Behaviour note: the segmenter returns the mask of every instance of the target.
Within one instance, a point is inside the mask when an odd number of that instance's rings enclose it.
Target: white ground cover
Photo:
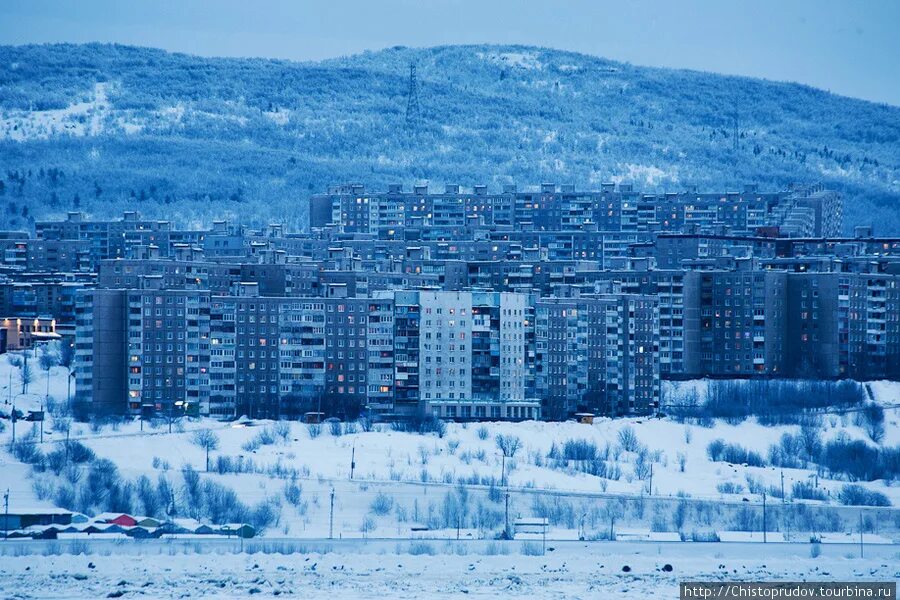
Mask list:
[[[0,548],[0,594],[12,598],[88,598],[119,597],[172,598],[272,597],[333,598],[491,598],[504,595],[528,598],[677,598],[679,581],[766,581],[891,581],[900,576],[895,548],[866,546],[862,559],[854,547],[822,547],[820,556],[813,558],[808,545],[682,544],[575,543],[558,545],[544,555],[532,556],[521,545],[473,547],[457,544],[359,543],[354,547],[345,547],[323,554],[317,546],[299,547],[291,554],[244,554],[206,549],[197,545],[175,545],[165,548],[135,546],[103,549],[86,555],[23,555],[33,549],[19,551],[21,556]]]

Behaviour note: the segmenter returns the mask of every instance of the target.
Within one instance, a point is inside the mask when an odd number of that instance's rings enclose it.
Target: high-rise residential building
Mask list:
[[[408,193],[399,185],[390,186],[387,192],[373,192],[358,184],[332,187],[327,194],[312,196],[310,203],[310,225],[315,228],[331,228],[341,233],[368,233],[383,239],[455,240],[468,238],[479,230],[508,228],[530,231],[684,232],[691,230],[719,231],[734,234],[752,234],[762,228],[772,228],[792,237],[839,236],[842,225],[841,196],[820,186],[796,187],[781,192],[761,193],[752,184],[740,192],[700,193],[693,190],[676,193],[642,194],[628,185],[603,184],[599,190],[579,191],[573,186],[544,183],[536,191],[519,191],[512,185],[497,193],[489,193],[485,186],[476,186],[471,193],[449,184],[443,193],[430,191],[426,186],[416,186]]]
[[[684,374],[692,376],[778,376],[784,372],[787,293],[787,276],[785,272],[737,270],[733,271],[691,271],[684,275]]]
[[[76,402],[100,413],[139,414],[147,409],[167,413],[209,414],[209,293],[178,290],[98,290],[80,291],[77,311],[76,338]]]

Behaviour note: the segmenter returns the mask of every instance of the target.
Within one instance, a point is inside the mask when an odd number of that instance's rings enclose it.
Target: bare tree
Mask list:
[[[58,364],[58,355],[52,352],[49,347],[44,347],[44,348],[39,357],[39,363],[40,367],[46,374],[46,396],[49,400],[50,377],[52,368]]]
[[[884,410],[879,404],[871,403],[866,405],[862,412],[862,424],[867,434],[874,443],[880,444],[884,438],[885,432],[885,424],[884,426],[885,417]]]
[[[218,449],[219,445],[219,438],[216,433],[209,429],[203,429],[195,432],[192,438],[192,442],[206,452],[206,471],[209,472],[210,462],[209,456],[211,451]]]
[[[501,476],[501,483],[505,486],[507,481],[506,468],[506,458],[513,458],[521,446],[521,440],[518,436],[498,434],[496,437],[496,443],[503,456]]]
[[[34,373],[32,365],[28,361],[27,354],[25,354],[23,360],[19,363],[20,375],[20,380],[22,384],[22,394],[27,394],[28,386],[34,379]]]
[[[67,403],[71,403],[71,394],[72,368],[75,358],[75,352],[74,341],[67,339],[63,339],[59,349],[58,358],[59,365],[66,368],[67,376]]]
[[[521,440],[519,437],[512,435],[508,435],[498,434],[496,437],[496,444],[506,458],[513,458],[521,446]]]

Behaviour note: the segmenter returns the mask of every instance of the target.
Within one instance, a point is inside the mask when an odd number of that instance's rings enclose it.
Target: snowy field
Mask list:
[[[678,598],[678,582],[687,580],[806,581],[892,581],[900,576],[897,550],[890,547],[866,547],[862,558],[853,547],[823,547],[819,556],[813,557],[807,545],[685,544],[574,543],[551,545],[544,555],[532,555],[534,548],[516,543],[483,545],[370,542],[349,547],[299,546],[293,554],[228,553],[223,549],[207,551],[195,544],[148,547],[142,560],[134,560],[128,548],[106,548],[92,555],[53,555],[57,549],[44,547],[44,556],[28,555],[29,550],[0,550],[0,594],[12,598],[61,598],[80,599],[112,597],[179,598],[263,597],[342,598],[486,598],[506,595],[529,598],[626,598],[643,597]]]
[[[324,425],[317,429],[298,423],[185,419],[172,423],[131,421],[102,425],[71,423],[67,435],[95,453],[92,461],[55,472],[26,465],[10,454],[11,422],[0,419],[0,481],[10,489],[10,510],[65,506],[92,515],[104,509],[99,498],[84,493],[103,458],[116,466],[117,490],[130,493],[126,513],[208,521],[212,496],[189,496],[185,467],[197,473],[198,487],[208,484],[234,492],[234,502],[270,508],[270,519],[258,538],[243,541],[213,535],[137,541],[120,534],[68,534],[61,540],[0,542],[0,596],[13,598],[190,597],[493,597],[500,594],[555,598],[660,596],[676,597],[679,580],[895,580],[900,574],[900,487],[884,479],[855,483],[883,495],[894,505],[886,508],[843,506],[838,499],[847,481],[813,465],[790,469],[712,461],[707,447],[716,439],[736,443],[764,457],[784,435],[799,436],[799,425],[763,426],[751,418],[735,426],[719,420],[702,427],[669,419],[599,419],[594,423],[520,423],[448,424],[442,435],[398,432],[383,424],[365,432],[361,423]],[[10,397],[23,412],[50,405],[42,444],[35,424],[19,420],[16,434],[47,456],[65,446],[67,421],[58,408],[68,396],[66,368],[42,370],[37,356],[28,390],[23,394],[19,368],[0,356],[0,413],[8,414]],[[821,441],[857,440],[876,447],[854,414],[824,414],[816,424]],[[885,407],[882,449],[900,444],[897,383],[870,383],[874,401]],[[154,493],[165,487],[171,495],[171,505],[147,508],[138,491],[142,478]],[[216,434],[207,473],[205,452],[196,442],[198,430]],[[551,523],[545,536],[514,525],[540,516]],[[823,495],[815,501],[792,496],[794,484],[811,485]],[[589,450],[593,460],[561,459],[566,446]],[[497,439],[519,439],[518,447],[505,458]],[[695,389],[702,397],[705,381],[671,385],[679,390]],[[516,534],[510,542],[495,539],[508,522]],[[56,501],[64,488],[81,491],[64,503]],[[784,499],[771,495],[784,484]]]
[[[199,473],[200,482],[214,482],[232,491],[248,507],[269,504],[274,516],[261,533],[267,537],[352,539],[391,538],[489,539],[519,519],[549,518],[551,539],[704,540],[715,534],[721,541],[761,541],[763,491],[768,495],[766,528],[771,542],[792,541],[852,542],[861,525],[873,543],[895,543],[900,536],[900,487],[883,480],[855,482],[867,490],[884,495],[894,507],[877,509],[842,506],[838,500],[847,478],[831,478],[821,469],[754,466],[710,460],[708,447],[715,439],[738,444],[764,457],[785,434],[799,435],[799,425],[762,426],[752,418],[734,426],[718,420],[706,428],[666,419],[598,419],[594,424],[525,422],[521,423],[448,424],[443,435],[398,432],[383,424],[365,432],[357,423],[321,427],[318,432],[301,423],[242,422],[223,423],[207,419],[183,419],[173,424],[132,421],[99,427],[74,422],[67,435],[116,465],[120,478],[134,489],[142,477],[155,487],[163,482],[176,493],[173,515],[211,522],[199,500],[192,504],[183,491],[183,469],[188,466]],[[11,509],[62,505],[60,491],[83,489],[87,465],[58,474],[46,471],[37,474],[6,451],[12,433],[8,421],[0,421],[0,475],[10,490]],[[22,395],[18,369],[0,357],[0,398],[7,395],[11,375],[17,409],[37,409],[45,399],[48,379],[34,358],[35,374],[27,393]],[[836,439],[870,441],[852,414],[822,416],[817,429],[823,443]],[[18,422],[18,437],[29,436],[46,455],[63,446],[65,437],[50,413],[44,428],[44,443],[40,445],[34,423]],[[49,391],[51,403],[62,403],[67,394],[66,369],[57,366],[50,370]],[[882,447],[900,445],[897,409],[887,408]],[[889,407],[897,404],[897,383],[877,382],[871,386],[877,402]],[[568,443],[592,448],[598,459],[585,461],[559,459]],[[194,442],[198,430],[211,430],[217,438],[206,473],[206,452]],[[75,493],[65,506],[91,515],[105,508]],[[136,494],[123,512],[139,515],[166,516],[145,507]],[[497,443],[498,435],[521,441],[514,455],[505,458]],[[794,498],[794,485],[813,486],[820,499]],[[679,384],[703,390],[704,381]],[[9,409],[0,399],[0,412]]]

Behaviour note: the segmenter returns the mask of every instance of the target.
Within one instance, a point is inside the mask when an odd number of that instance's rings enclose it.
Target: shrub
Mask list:
[[[863,388],[859,383],[848,381],[835,382],[827,381],[780,381],[712,381],[708,384],[706,401],[701,405],[697,401],[681,409],[679,416],[703,419],[721,418],[735,424],[750,416],[756,416],[762,425],[786,424],[802,424],[807,418],[810,410],[834,407],[851,407],[861,405],[867,397]]]
[[[875,449],[861,440],[850,441],[839,438],[828,443],[822,452],[820,464],[829,471],[832,475],[845,476],[852,481],[856,480],[871,481],[878,479],[896,479],[900,474],[900,447]]]
[[[569,461],[593,461],[597,455],[597,448],[596,444],[588,440],[581,439],[579,440],[569,439],[564,442],[562,451],[564,460]]]
[[[428,416],[417,416],[411,419],[403,421],[395,421],[390,425],[394,431],[413,433],[418,433],[423,435],[431,433],[435,433],[439,438],[443,438],[446,433],[446,423],[438,418],[430,415]]]
[[[859,485],[852,484],[848,484],[843,486],[838,496],[840,502],[845,505],[866,506],[887,507],[891,506],[890,500],[882,493],[875,491],[870,491]]]
[[[522,543],[520,550],[521,554],[525,556],[539,556],[543,555],[542,545],[536,542],[526,541]]]
[[[630,426],[624,426],[618,433],[618,438],[619,444],[624,451],[629,452],[636,452],[640,446],[640,442],[634,429]]]
[[[38,467],[39,469],[43,469],[45,458],[43,454],[38,447],[33,435],[30,434],[20,437],[14,442],[10,441],[7,447],[9,453],[13,456],[20,462]]]
[[[59,507],[66,508],[71,510],[74,509],[76,494],[75,490],[72,486],[66,485],[59,485],[56,489],[53,499],[54,504]]]
[[[57,449],[49,453],[46,457],[47,466],[55,475],[59,475],[66,466],[66,456],[65,449],[61,448],[57,448]]]
[[[723,482],[716,485],[717,491],[723,494],[741,494],[744,489],[742,485],[737,483],[729,482]]]
[[[278,421],[273,426],[273,433],[285,443],[289,440],[291,433],[291,428],[289,423],[282,421]]]
[[[725,444],[724,440],[720,439],[716,439],[709,443],[707,447],[707,451],[708,455],[712,461],[716,462],[720,461],[724,450]]]
[[[280,518],[281,508],[280,504],[272,499],[268,499],[262,501],[253,508],[249,516],[249,523],[259,532],[263,531],[270,526],[276,524]]]
[[[738,444],[726,444],[722,439],[716,439],[708,445],[707,450],[710,459],[715,462],[722,461],[734,464],[745,464],[749,466],[760,467],[765,466],[765,461],[759,453],[744,448]]]
[[[477,430],[477,435],[480,440],[484,441],[488,439],[489,435],[489,429],[485,426],[480,426]]]
[[[409,547],[409,554],[415,556],[424,555],[433,556],[435,555],[435,551],[431,544],[424,542],[412,542]]]
[[[260,446],[271,445],[276,444],[276,436],[274,427],[264,427],[259,431],[255,437]]]
[[[87,463],[93,461],[95,458],[95,453],[89,448],[80,442],[78,441],[71,441],[67,443],[69,459],[72,463],[79,464]]]
[[[383,492],[379,492],[370,505],[371,512],[379,516],[384,516],[390,513],[393,507],[393,499]]]
[[[876,444],[880,444],[884,437],[885,433],[885,427],[884,423],[885,419],[884,410],[881,406],[874,403],[870,403],[861,411],[862,425],[870,439]]]
[[[300,505],[302,494],[302,487],[296,480],[292,480],[285,485],[284,494],[286,499],[291,505],[296,506]]]
[[[795,482],[792,487],[792,496],[799,499],[816,500],[825,501],[827,497],[826,493],[809,482]]]

